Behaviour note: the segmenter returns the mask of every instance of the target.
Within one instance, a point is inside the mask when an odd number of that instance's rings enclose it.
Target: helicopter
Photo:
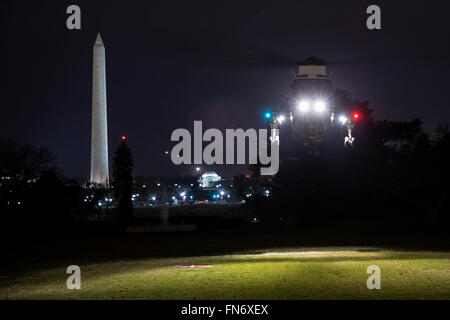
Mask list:
[[[352,132],[357,123],[361,118],[361,114],[356,110],[339,109],[333,98],[333,90],[331,84],[332,73],[327,70],[329,65],[348,65],[367,62],[375,59],[367,58],[362,60],[357,58],[327,62],[319,58],[312,56],[300,61],[291,55],[268,53],[249,54],[237,52],[230,56],[219,54],[201,58],[187,55],[172,57],[178,61],[204,65],[230,66],[244,68],[284,68],[296,65],[297,71],[291,70],[293,76],[290,97],[277,111],[268,111],[264,113],[264,117],[271,129],[278,129],[286,126],[286,122],[290,121],[293,136],[294,140],[303,140],[305,145],[316,147],[323,141],[325,134],[330,127],[340,126],[345,129],[344,146],[351,147],[356,142]],[[272,136],[270,140],[276,139],[279,144],[279,137]]]
[[[354,128],[361,117],[358,111],[339,110],[333,98],[333,92],[330,79],[332,74],[327,72],[327,66],[326,62],[316,57],[309,57],[304,60],[297,62],[297,71],[292,71],[293,77],[291,85],[291,96],[278,111],[268,112],[264,115],[271,129],[278,129],[287,122],[290,122],[292,133],[297,138],[301,137],[306,146],[316,145],[322,141],[325,133],[330,126],[343,126],[346,130],[346,135],[344,138],[344,146],[353,146],[355,138],[352,134]]]

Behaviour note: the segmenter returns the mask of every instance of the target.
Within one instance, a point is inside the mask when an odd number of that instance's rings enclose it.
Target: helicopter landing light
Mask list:
[[[281,125],[285,119],[286,118],[282,115],[281,114],[278,118],[277,116],[277,120]]]
[[[347,117],[346,117],[342,115],[339,117],[339,121],[344,125],[348,120]]]
[[[310,103],[307,101],[301,101],[298,105],[299,110],[304,113],[308,112],[310,108]]]
[[[326,105],[322,100],[321,102],[320,100],[315,102],[314,108],[316,112],[321,113],[326,110]]]

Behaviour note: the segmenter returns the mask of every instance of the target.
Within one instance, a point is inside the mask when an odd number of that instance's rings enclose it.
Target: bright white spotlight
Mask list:
[[[277,120],[281,125],[285,119],[286,118],[282,115],[281,114],[278,118],[277,116]]]
[[[324,111],[325,111],[326,107],[326,106],[324,102],[319,100],[320,101],[316,101],[314,107],[315,111],[320,113]]]
[[[347,117],[346,117],[342,115],[339,117],[339,121],[343,124],[344,124],[348,121]]]
[[[310,107],[310,105],[308,101],[301,101],[298,105],[298,107],[300,111],[305,113],[309,111]]]

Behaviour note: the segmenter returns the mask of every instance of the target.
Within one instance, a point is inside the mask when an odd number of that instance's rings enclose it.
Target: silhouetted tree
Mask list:
[[[436,130],[433,142],[432,164],[430,169],[433,178],[431,183],[433,184],[435,191],[433,195],[436,200],[435,214],[432,218],[434,222],[449,222],[450,216],[450,165],[449,167],[450,159],[450,123],[444,123],[439,125]]]
[[[46,148],[37,148],[32,145],[11,140],[0,140],[0,207],[1,211],[6,211],[11,209],[22,208],[29,197],[32,183],[38,179],[43,172],[49,169],[54,165],[55,155]]]
[[[50,152],[47,148],[37,148],[30,144],[9,140],[0,140],[0,177],[7,177],[11,180],[20,180],[29,181],[37,178],[45,171],[49,169],[56,158],[54,154]]]
[[[133,210],[133,207],[131,197],[133,186],[133,179],[132,175],[133,165],[132,153],[125,140],[122,140],[115,153],[113,160],[113,184],[116,200],[118,203],[118,222],[120,227],[125,229],[131,218]]]
[[[54,170],[48,170],[43,173],[40,178],[32,187],[32,194],[30,202],[26,205],[29,207],[31,216],[31,224],[37,228],[43,236],[46,232],[52,234],[58,233],[62,234],[68,231],[64,228],[69,226],[71,221],[70,219],[69,202],[64,184],[58,173]]]
[[[82,187],[81,181],[73,178],[65,181],[65,187],[70,211],[77,223],[85,223],[86,221],[87,215],[89,211],[87,205],[91,203],[87,201],[87,189]]]
[[[249,191],[250,183],[249,178],[245,177],[247,176],[243,174],[239,174],[241,175],[238,175],[233,178],[233,182],[237,195],[243,199],[245,199],[245,194]]]

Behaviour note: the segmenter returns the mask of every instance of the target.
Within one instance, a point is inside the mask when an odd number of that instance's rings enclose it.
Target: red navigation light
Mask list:
[[[360,114],[358,112],[354,112],[356,113],[353,113],[353,119],[355,120],[359,120],[360,118]]]
[[[251,175],[247,174],[246,173],[245,178],[250,178],[250,176]]]
[[[122,136],[121,138],[123,142],[124,141],[126,140],[126,136]]]

